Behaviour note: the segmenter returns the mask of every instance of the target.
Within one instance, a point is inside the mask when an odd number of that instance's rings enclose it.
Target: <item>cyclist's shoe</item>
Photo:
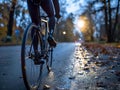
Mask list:
[[[51,45],[49,46],[56,47],[57,43],[54,38],[52,34],[49,34],[48,39],[48,43]]]

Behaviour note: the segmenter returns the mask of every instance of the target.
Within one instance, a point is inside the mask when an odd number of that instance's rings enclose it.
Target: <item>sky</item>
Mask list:
[[[78,0],[80,1],[76,3],[72,3],[75,1],[73,0],[66,0],[66,4],[67,2],[68,6],[66,6],[66,9],[68,14],[71,13],[75,14],[79,14],[83,12],[83,9],[80,9],[80,5],[85,5],[85,0]]]
[[[68,0],[66,1],[68,5],[66,8],[66,9],[68,13],[75,12],[78,10],[79,10],[79,6],[80,4],[84,4],[85,3],[84,0],[79,0],[79,2],[77,3],[73,3],[73,0]]]
[[[69,15],[71,13],[75,15],[75,19],[73,23],[76,24],[77,24],[77,19],[78,21],[79,15],[83,12],[83,8],[79,8],[81,7],[82,4],[82,6],[86,4],[85,0],[79,0],[79,1],[75,3],[74,0],[66,0],[66,4],[67,2],[68,6],[66,6],[67,15]],[[73,4],[73,2],[74,2],[74,3]]]

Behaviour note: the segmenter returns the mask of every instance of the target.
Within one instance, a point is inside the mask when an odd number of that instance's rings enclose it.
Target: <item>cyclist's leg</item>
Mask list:
[[[54,30],[55,25],[55,21],[54,8],[53,4],[51,0],[43,0],[41,4],[41,6],[43,9],[47,14],[49,18],[49,28],[52,33],[53,31],[51,30]]]
[[[61,16],[60,13],[60,9],[59,0],[53,0],[53,2],[55,10],[55,16],[58,20]]]
[[[40,8],[39,10],[39,5],[35,5],[32,1],[31,3],[31,0],[27,0],[28,8],[29,12],[32,22],[36,24],[37,25],[39,25],[40,21],[40,10],[39,12]]]
[[[29,13],[33,24],[34,23],[37,25],[39,25],[40,21],[40,14],[39,9],[39,5],[34,5],[33,1],[32,3],[31,0],[27,0],[28,7]],[[34,36],[35,32],[35,28],[33,28],[31,32],[31,35],[32,39],[34,35],[33,44],[34,50],[36,52],[38,48],[38,37],[36,36]]]
[[[41,2],[41,6],[43,9],[47,14],[49,18],[49,27],[50,33],[49,34],[48,41],[50,45],[55,47],[56,46],[56,42],[53,37],[54,29],[55,25],[55,21],[54,8],[53,4],[51,0],[44,0]]]

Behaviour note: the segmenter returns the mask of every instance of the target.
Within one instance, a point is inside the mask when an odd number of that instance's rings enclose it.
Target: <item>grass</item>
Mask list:
[[[0,40],[0,46],[12,46],[17,45],[21,45],[21,42],[23,41],[19,40],[17,41],[15,37],[12,37],[12,40],[8,42],[3,41],[5,40]]]

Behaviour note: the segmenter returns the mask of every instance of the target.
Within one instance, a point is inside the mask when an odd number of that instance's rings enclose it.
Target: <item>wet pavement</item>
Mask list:
[[[90,47],[86,45],[84,46],[78,45],[80,44],[75,45],[75,43],[61,43],[55,48],[54,52],[54,56],[52,72],[49,73],[49,74],[45,71],[42,76],[43,76],[43,78],[39,90],[120,90],[120,49],[116,48],[108,47],[105,48],[101,47]],[[0,90],[26,90],[23,83],[21,71],[20,58],[20,46],[12,46],[8,47],[0,47]]]
[[[72,81],[70,90],[120,90],[120,50],[119,48],[116,55],[116,53],[112,53],[112,56],[106,53],[100,53],[99,51],[102,49],[100,48],[99,48],[100,50],[96,50],[99,47],[95,48],[95,47],[90,48],[83,46],[79,46],[81,47],[76,47],[75,54],[75,56],[73,56],[77,59],[74,59],[74,67],[73,71],[74,73],[75,79]],[[111,47],[110,50],[112,50]],[[93,50],[95,51],[90,51]]]
[[[2,46],[4,47],[0,47],[0,90],[25,90],[25,89],[22,78],[21,71],[20,52],[20,46],[6,46],[8,47]]]

